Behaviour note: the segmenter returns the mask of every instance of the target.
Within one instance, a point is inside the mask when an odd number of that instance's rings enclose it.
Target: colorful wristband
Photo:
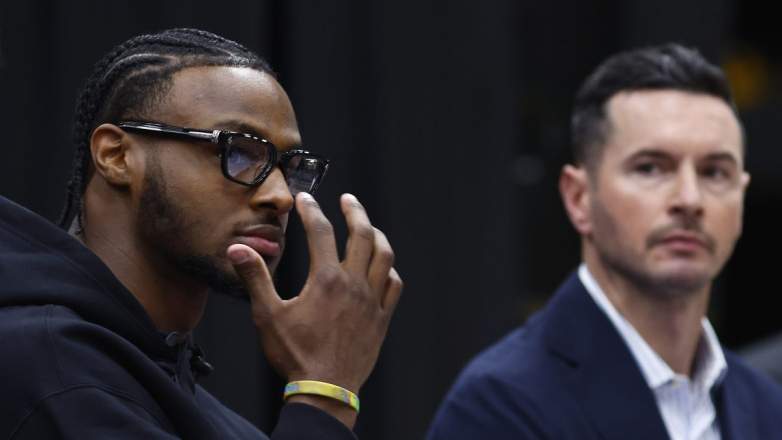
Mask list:
[[[338,400],[346,404],[359,413],[360,404],[358,396],[352,392],[339,386],[324,382],[309,380],[302,380],[288,383],[285,387],[283,399],[286,400],[291,396],[299,394],[305,394],[322,396]]]

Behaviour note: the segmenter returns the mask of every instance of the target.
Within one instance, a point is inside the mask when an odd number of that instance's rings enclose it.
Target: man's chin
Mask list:
[[[231,265],[226,262],[227,267],[223,267],[215,268],[215,271],[206,280],[211,292],[224,296],[249,301],[249,293],[244,282],[239,276]]]
[[[213,292],[234,298],[244,299],[249,301],[249,296],[245,284],[227,260],[218,259],[213,257],[203,256],[191,256],[179,259],[178,263],[181,268],[192,277],[203,281],[209,288]]]
[[[280,259],[279,257],[275,257],[263,255],[262,254],[262,258],[270,275],[273,276],[279,263]]]
[[[661,292],[665,292],[669,296],[684,296],[696,293],[709,285],[713,278],[713,273],[702,265],[696,264],[679,264],[672,267],[665,267],[659,268],[653,276],[656,286]]]
[[[249,302],[250,300],[249,292],[247,290],[244,286],[227,288],[226,286],[210,286],[210,292],[223,296],[241,300]]]

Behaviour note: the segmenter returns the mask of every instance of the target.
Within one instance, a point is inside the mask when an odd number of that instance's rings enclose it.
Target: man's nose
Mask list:
[[[700,217],[703,213],[703,192],[701,187],[697,170],[691,166],[683,166],[678,174],[672,196],[671,209],[673,213],[685,214],[689,216],[695,216]]]
[[[251,202],[253,208],[270,207],[274,209],[278,215],[286,214],[294,207],[294,199],[291,193],[284,175],[278,167],[275,167],[263,182],[255,188]]]

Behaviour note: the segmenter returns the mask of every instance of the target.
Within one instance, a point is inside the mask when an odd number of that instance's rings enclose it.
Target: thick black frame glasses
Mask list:
[[[302,149],[289,150],[280,154],[272,143],[255,135],[223,130],[207,130],[173,126],[156,122],[122,121],[116,125],[124,130],[206,141],[216,144],[220,149],[221,170],[226,179],[248,187],[259,186],[278,164],[285,177],[290,191],[294,196],[302,191],[314,194],[328,169],[329,159]]]

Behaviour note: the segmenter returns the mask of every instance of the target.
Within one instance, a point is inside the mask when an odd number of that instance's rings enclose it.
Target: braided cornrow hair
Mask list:
[[[58,223],[62,227],[67,229],[73,227],[78,234],[83,228],[83,197],[89,177],[91,161],[90,138],[93,130],[102,123],[115,123],[123,119],[141,119],[161,102],[170,87],[173,74],[187,67],[206,66],[233,66],[248,67],[274,75],[268,62],[238,43],[208,32],[196,29],[180,28],[134,37],[115,47],[95,65],[94,70],[86,82],[77,100],[75,115],[73,138],[75,146],[72,175],[67,185],[66,202]]]

